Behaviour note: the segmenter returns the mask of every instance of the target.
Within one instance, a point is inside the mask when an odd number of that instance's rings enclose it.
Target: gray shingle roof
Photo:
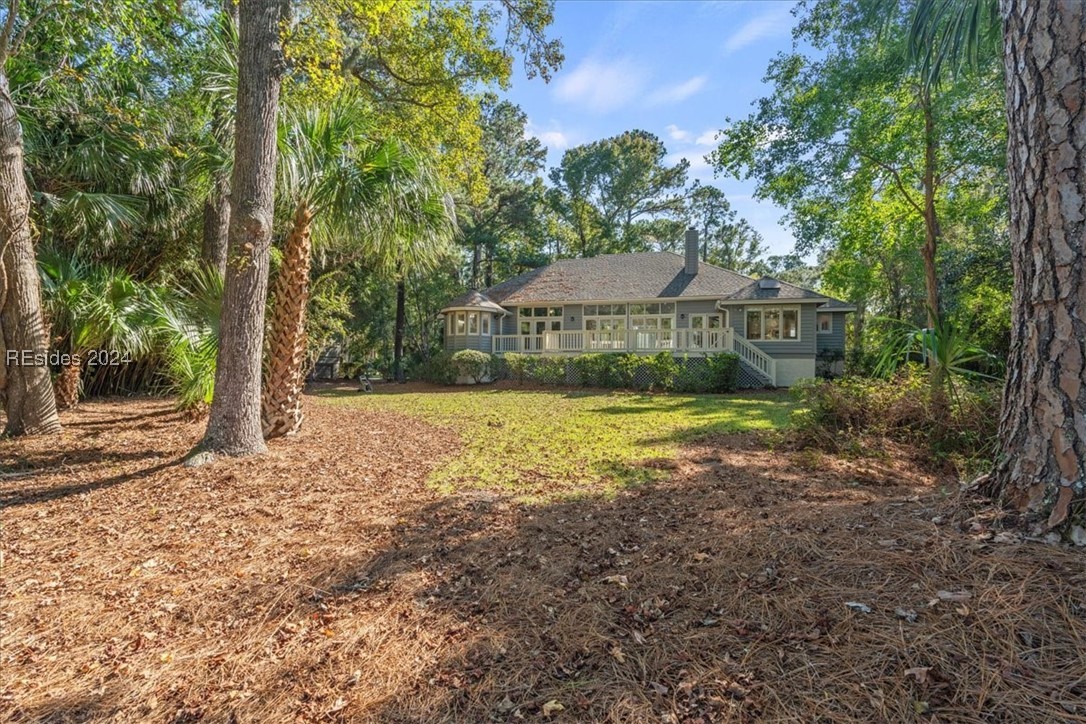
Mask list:
[[[824,295],[781,281],[775,280],[778,286],[777,288],[762,288],[761,280],[755,280],[736,291],[721,298],[725,301],[780,300],[788,300],[793,301],[800,300],[825,301],[830,299]]]
[[[496,312],[503,313],[507,312],[502,307],[493,301],[485,294],[476,290],[470,290],[450,301],[442,310],[454,308],[475,308],[488,309]]]
[[[751,284],[749,277],[703,262],[699,263],[699,273],[691,277],[684,272],[684,256],[669,252],[642,252],[560,260],[547,266],[532,270],[487,289],[486,296],[502,305],[544,302],[630,300],[690,297],[722,297]]]
[[[489,308],[548,302],[607,301],[644,300],[658,298],[713,298],[731,302],[780,299],[792,301],[803,300],[844,303],[785,282],[779,282],[778,289],[762,289],[758,281],[736,272],[699,261],[698,275],[686,275],[684,256],[670,252],[640,252],[561,260],[524,273],[483,291],[470,291],[454,299],[445,307],[477,307]]]

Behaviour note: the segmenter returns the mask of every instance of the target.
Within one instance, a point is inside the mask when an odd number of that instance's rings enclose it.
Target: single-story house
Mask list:
[[[856,310],[845,302],[772,278],[756,279],[701,261],[697,230],[686,231],[684,255],[670,252],[642,252],[560,260],[480,291],[472,290],[453,300],[443,309],[445,350],[473,349],[499,355],[511,352],[554,355],[574,355],[590,352],[625,352],[655,354],[663,350],[693,356],[725,352],[738,353],[748,378],[769,386],[789,386],[798,379],[816,376],[816,360],[825,352],[844,352],[846,314]]]

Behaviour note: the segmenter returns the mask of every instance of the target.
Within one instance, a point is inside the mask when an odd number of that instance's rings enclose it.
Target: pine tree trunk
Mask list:
[[[396,304],[394,338],[394,377],[397,382],[406,382],[403,366],[403,351],[404,335],[406,324],[406,287],[402,272],[398,272],[398,279],[396,289]]]
[[[229,179],[224,176],[216,179],[213,189],[203,205],[203,232],[201,257],[208,266],[217,270],[220,275],[225,275],[229,232],[230,212],[229,189]]]
[[[276,120],[281,79],[284,67],[280,35],[288,11],[284,0],[240,0],[239,11],[238,91],[235,118],[235,156],[231,189],[231,211],[228,256],[222,308],[214,396],[202,449],[234,456],[265,452],[261,421],[261,369],[274,197],[276,154]]]
[[[1014,279],[1011,350],[999,429],[1001,456],[988,482],[989,488],[1043,531],[1071,522],[1084,525],[1082,501],[1086,500],[1086,351],[1086,146],[1086,4],[1075,0],[1002,0],[1009,131],[1010,230]]]
[[[3,288],[0,292],[0,328],[3,338],[5,374],[5,407],[7,418],[5,434],[12,435],[52,433],[61,430],[46,356],[49,345],[43,321],[39,278],[29,220],[30,196],[26,185],[21,128],[10,94],[6,73],[0,65],[0,266]]]
[[[262,402],[263,434],[267,439],[296,433],[300,429],[303,418],[301,407],[301,397],[304,385],[306,341],[305,321],[309,294],[309,281],[311,254],[311,227],[313,212],[303,201],[296,209],[292,228],[286,240],[283,251],[283,262],[273,288],[274,309],[269,334],[268,352]]]

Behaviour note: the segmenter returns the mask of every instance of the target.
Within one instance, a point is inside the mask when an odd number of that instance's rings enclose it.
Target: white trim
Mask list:
[[[819,335],[830,335],[834,333],[833,315],[832,312],[816,311],[816,333]],[[829,316],[830,325],[828,330],[823,330],[819,318],[824,315]]]
[[[544,301],[519,302],[504,300],[501,304],[507,304],[511,307],[531,307],[561,305],[613,304],[620,303],[632,304],[670,302],[695,301],[721,300],[722,294],[714,294],[712,295],[676,297],[626,298],[611,298],[578,300]]]
[[[718,308],[724,307],[743,306],[774,305],[789,306],[799,304],[825,304],[825,299],[752,299],[750,300],[720,300],[718,303]]]
[[[509,316],[510,313],[506,310],[499,307],[497,308],[485,306],[458,306],[456,307],[448,307],[441,310],[438,316],[447,316],[449,312],[466,311],[484,311],[493,314],[499,314],[503,316]]]

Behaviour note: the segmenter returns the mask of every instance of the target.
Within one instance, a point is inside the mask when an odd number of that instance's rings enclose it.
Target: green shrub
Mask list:
[[[672,389],[682,367],[670,351],[662,351],[654,355],[644,358],[644,363],[650,375],[651,380],[647,386],[648,388],[666,391]]]
[[[643,359],[636,354],[628,353],[618,353],[613,355],[612,362],[612,373],[616,386],[629,389],[634,387],[637,373],[643,363]]]
[[[410,376],[431,383],[445,385],[453,384],[456,380],[457,370],[452,361],[452,354],[443,351],[432,356],[428,359],[420,362],[412,369]]]
[[[794,427],[803,442],[838,450],[855,445],[865,434],[920,446],[937,459],[953,463],[959,471],[975,468],[978,461],[991,459],[995,454],[1000,395],[997,383],[975,383],[960,387],[952,400],[934,399],[927,371],[919,365],[909,363],[889,379],[848,377],[832,381],[812,380],[795,385],[793,391],[807,408],[795,414]]]
[[[572,358],[572,363],[581,385],[591,387],[612,387],[612,370],[611,355],[596,353],[587,353]]]
[[[706,361],[709,373],[709,391],[721,393],[733,392],[737,389],[740,366],[740,359],[737,354],[730,352],[707,355]]]
[[[454,353],[451,358],[452,365],[459,377],[469,377],[474,383],[479,383],[488,377],[491,363],[491,355],[482,351],[464,349]]]
[[[519,353],[505,353],[502,358],[509,374],[510,378],[519,384],[524,383],[530,376],[532,358],[528,355]]]
[[[556,385],[564,383],[566,374],[566,358],[562,357],[550,357],[542,356],[533,359],[531,372],[531,376],[537,383]]]

